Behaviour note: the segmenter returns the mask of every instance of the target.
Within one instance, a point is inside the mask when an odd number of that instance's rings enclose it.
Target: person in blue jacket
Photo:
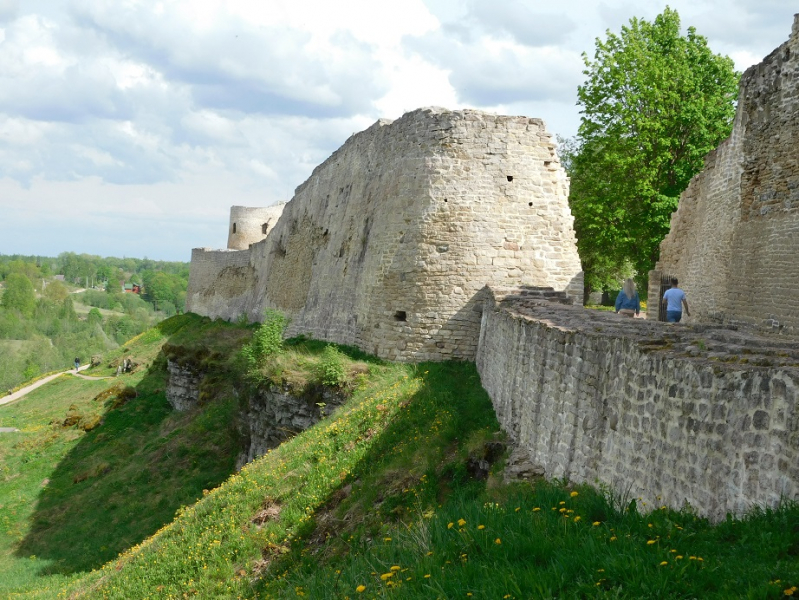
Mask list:
[[[630,318],[634,318],[640,314],[640,299],[636,289],[635,282],[629,278],[623,283],[623,288],[619,293],[616,299],[615,306],[615,312],[622,315]]]
[[[666,317],[667,322],[680,322],[682,317],[682,309],[684,305],[686,315],[690,317],[690,313],[685,292],[678,287],[678,278],[671,278],[671,287],[664,294],[662,301],[666,306]]]

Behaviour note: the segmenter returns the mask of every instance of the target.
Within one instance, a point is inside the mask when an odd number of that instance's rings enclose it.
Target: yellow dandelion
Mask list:
[[[366,586],[364,585],[360,585],[356,587],[356,592],[358,593],[362,593],[366,590]]]
[[[784,595],[787,596],[791,596],[794,594],[794,590],[791,588],[789,588],[784,590]]]
[[[572,491],[570,494],[570,497],[574,498],[575,497],[579,495],[580,494],[576,491]]]
[[[466,523],[466,522],[463,518],[459,519],[457,523],[458,523],[459,527],[463,527]]]
[[[562,508],[558,511],[562,513],[568,512],[566,508]]]
[[[652,545],[656,543],[656,540],[649,540],[645,543],[647,543],[647,545]]]
[[[600,526],[602,522],[596,521],[591,524],[594,526]]]
[[[610,536],[610,541],[616,541],[617,539],[617,537],[616,536],[612,536],[611,538]]]
[[[392,539],[391,537],[385,537],[384,540],[385,542],[389,542],[393,540]]]
[[[448,529],[451,529],[454,525],[454,523],[453,522],[449,522],[447,526]]]
[[[559,504],[561,505],[565,505],[565,501],[560,501]]]
[[[432,556],[433,554],[432,550],[431,552],[430,550],[427,554],[427,556]]]
[[[431,576],[430,574],[426,574],[425,573],[424,578],[430,578]]]
[[[402,568],[399,566],[395,565],[390,568],[390,571],[395,572],[400,570]]]
[[[479,525],[478,525],[477,529],[480,530],[485,529],[485,526],[481,524]]]
[[[683,556],[682,555],[678,555],[674,558],[678,560],[679,560],[683,558]]]
[[[660,566],[664,566],[668,564],[668,562],[666,561],[662,561],[660,564]]]
[[[380,575],[381,580],[385,581],[393,577],[394,573],[395,572],[389,572]]]
[[[575,516],[574,518],[574,522],[579,522],[581,519],[581,517],[579,516]]]
[[[519,512],[520,511],[520,507],[517,507],[515,510],[515,512]]]
[[[494,543],[497,545],[501,545],[501,539],[499,538],[497,538]]]
[[[533,512],[537,512],[540,511],[540,507],[535,507],[534,509],[533,507]]]

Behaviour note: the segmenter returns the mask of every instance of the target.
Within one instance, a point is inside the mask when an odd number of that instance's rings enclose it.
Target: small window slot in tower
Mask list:
[[[406,322],[407,320],[407,316],[406,311],[396,311],[394,315],[394,320],[400,322]]]
[[[237,227],[236,223],[233,223],[232,228],[232,233],[234,233],[234,235],[237,231]]]
[[[512,182],[514,178],[512,175],[507,175],[507,180],[508,182]]]

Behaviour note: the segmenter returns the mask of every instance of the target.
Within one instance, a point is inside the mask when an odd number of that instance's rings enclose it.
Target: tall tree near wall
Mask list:
[[[616,286],[625,269],[632,267],[643,281],[658,259],[659,244],[668,232],[671,213],[676,209],[679,197],[693,176],[702,169],[704,156],[730,134],[739,77],[730,58],[713,53],[692,26],[683,37],[678,13],[668,8],[651,22],[633,17],[618,35],[608,31],[606,40],[597,39],[593,60],[583,53],[586,81],[577,90],[582,116],[577,138],[566,151],[571,181],[570,206],[575,219],[578,247],[586,276],[586,291]]]

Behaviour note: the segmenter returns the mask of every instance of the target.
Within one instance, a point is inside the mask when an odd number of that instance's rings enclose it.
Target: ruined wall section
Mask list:
[[[265,238],[277,222],[286,204],[286,202],[267,207],[253,207],[231,206],[227,248],[233,250],[247,250],[251,244],[259,242]]]
[[[567,306],[520,309],[498,306],[491,298],[484,313],[477,363],[483,385],[492,399],[499,421],[512,438],[550,478],[566,478],[575,482],[606,484],[621,497],[643,498],[645,510],[665,505],[679,510],[687,502],[700,514],[717,521],[729,512],[741,514],[756,506],[775,507],[782,499],[799,500],[799,411],[796,404],[799,381],[799,345],[773,347],[765,340],[718,328],[675,327],[652,321],[630,320]]]
[[[707,158],[705,171],[696,176],[682,196],[678,209],[672,217],[671,231],[661,246],[661,257],[655,270],[679,276],[681,287],[687,291],[694,321],[742,324],[795,336],[799,335],[799,262],[795,258],[799,253],[799,132],[799,18],[797,14],[790,39],[758,64],[747,70],[741,80],[738,109],[731,137]]]
[[[189,278],[186,299],[186,310],[212,318],[230,319],[237,315],[245,314],[254,292],[255,271],[250,262],[250,250],[214,250],[207,248],[192,249]]]
[[[257,293],[248,308],[250,318],[258,318],[266,306],[285,310],[292,318],[289,334],[306,333],[318,338],[356,345],[383,358],[415,360],[474,357],[480,323],[480,291],[486,284],[550,286],[581,299],[582,277],[567,199],[569,184],[543,122],[535,118],[495,116],[475,111],[419,109],[393,122],[381,121],[351,138],[301,185],[268,239],[252,246],[252,264],[258,271]]]

